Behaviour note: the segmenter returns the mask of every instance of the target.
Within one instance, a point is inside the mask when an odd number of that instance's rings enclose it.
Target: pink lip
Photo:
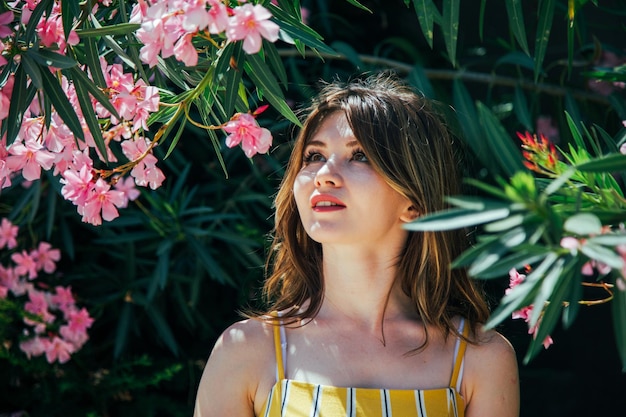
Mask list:
[[[310,201],[312,207],[314,211],[333,211],[343,209],[347,206],[339,199],[331,195],[327,194],[319,194],[312,197]],[[317,205],[323,202],[332,203],[332,205]]]

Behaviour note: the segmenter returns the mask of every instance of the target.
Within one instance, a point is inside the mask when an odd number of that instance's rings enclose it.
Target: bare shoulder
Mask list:
[[[217,340],[206,364],[197,392],[195,410],[195,417],[203,417],[223,415],[240,416],[250,416],[254,415],[257,390],[259,386],[268,384],[267,378],[271,378],[273,353],[272,326],[257,320],[249,319],[234,323],[225,330]],[[224,402],[224,398],[231,399]]]
[[[519,415],[519,379],[517,359],[514,348],[504,336],[493,330],[479,330],[475,336],[476,344],[468,344],[466,351],[462,391],[467,403],[466,417],[481,416],[507,416],[515,417]]]

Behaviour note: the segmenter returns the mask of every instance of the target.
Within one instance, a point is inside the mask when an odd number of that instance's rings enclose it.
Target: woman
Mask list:
[[[444,208],[444,197],[458,192],[454,147],[448,130],[426,100],[387,72],[345,84],[334,83],[324,86],[304,122],[275,201],[276,217],[269,276],[264,287],[271,309],[233,325],[220,336],[209,359],[198,390],[195,416],[427,416],[506,417],[519,415],[519,390],[516,357],[510,344],[498,333],[481,329],[489,314],[481,292],[463,270],[448,268],[451,261],[462,251],[464,239],[461,233],[410,233],[401,226],[424,214]]]

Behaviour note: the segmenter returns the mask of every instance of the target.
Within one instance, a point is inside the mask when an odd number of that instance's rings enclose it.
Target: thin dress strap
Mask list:
[[[456,391],[460,393],[461,383],[463,375],[464,356],[467,344],[467,341],[459,337],[456,342],[455,346],[454,363],[453,371],[450,383],[450,387],[454,387]],[[469,334],[469,325],[466,326],[465,320],[462,318],[459,327],[459,331],[463,336],[467,338]]]
[[[276,357],[277,373],[277,383],[286,378],[285,377],[285,364],[284,362],[286,354],[286,349],[287,345],[286,340],[285,330],[281,321],[278,325],[274,325],[274,341]]]

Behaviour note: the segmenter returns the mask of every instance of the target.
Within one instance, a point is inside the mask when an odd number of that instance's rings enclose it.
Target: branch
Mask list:
[[[605,96],[546,83],[535,83],[531,81],[516,78],[462,70],[429,69],[425,68],[424,73],[429,79],[448,80],[453,80],[459,78],[465,81],[494,85],[513,87],[518,86],[526,90],[557,96],[564,96],[569,93],[575,98],[582,101],[590,101],[605,105],[611,105]],[[363,63],[392,68],[404,73],[410,73],[416,66],[391,59],[367,55],[359,54],[358,57]],[[316,57],[325,59],[340,60],[348,60],[347,56],[339,53],[335,54],[331,54],[307,50],[303,55],[298,51],[294,49],[279,49],[279,53],[281,57],[298,57],[307,58]]]

